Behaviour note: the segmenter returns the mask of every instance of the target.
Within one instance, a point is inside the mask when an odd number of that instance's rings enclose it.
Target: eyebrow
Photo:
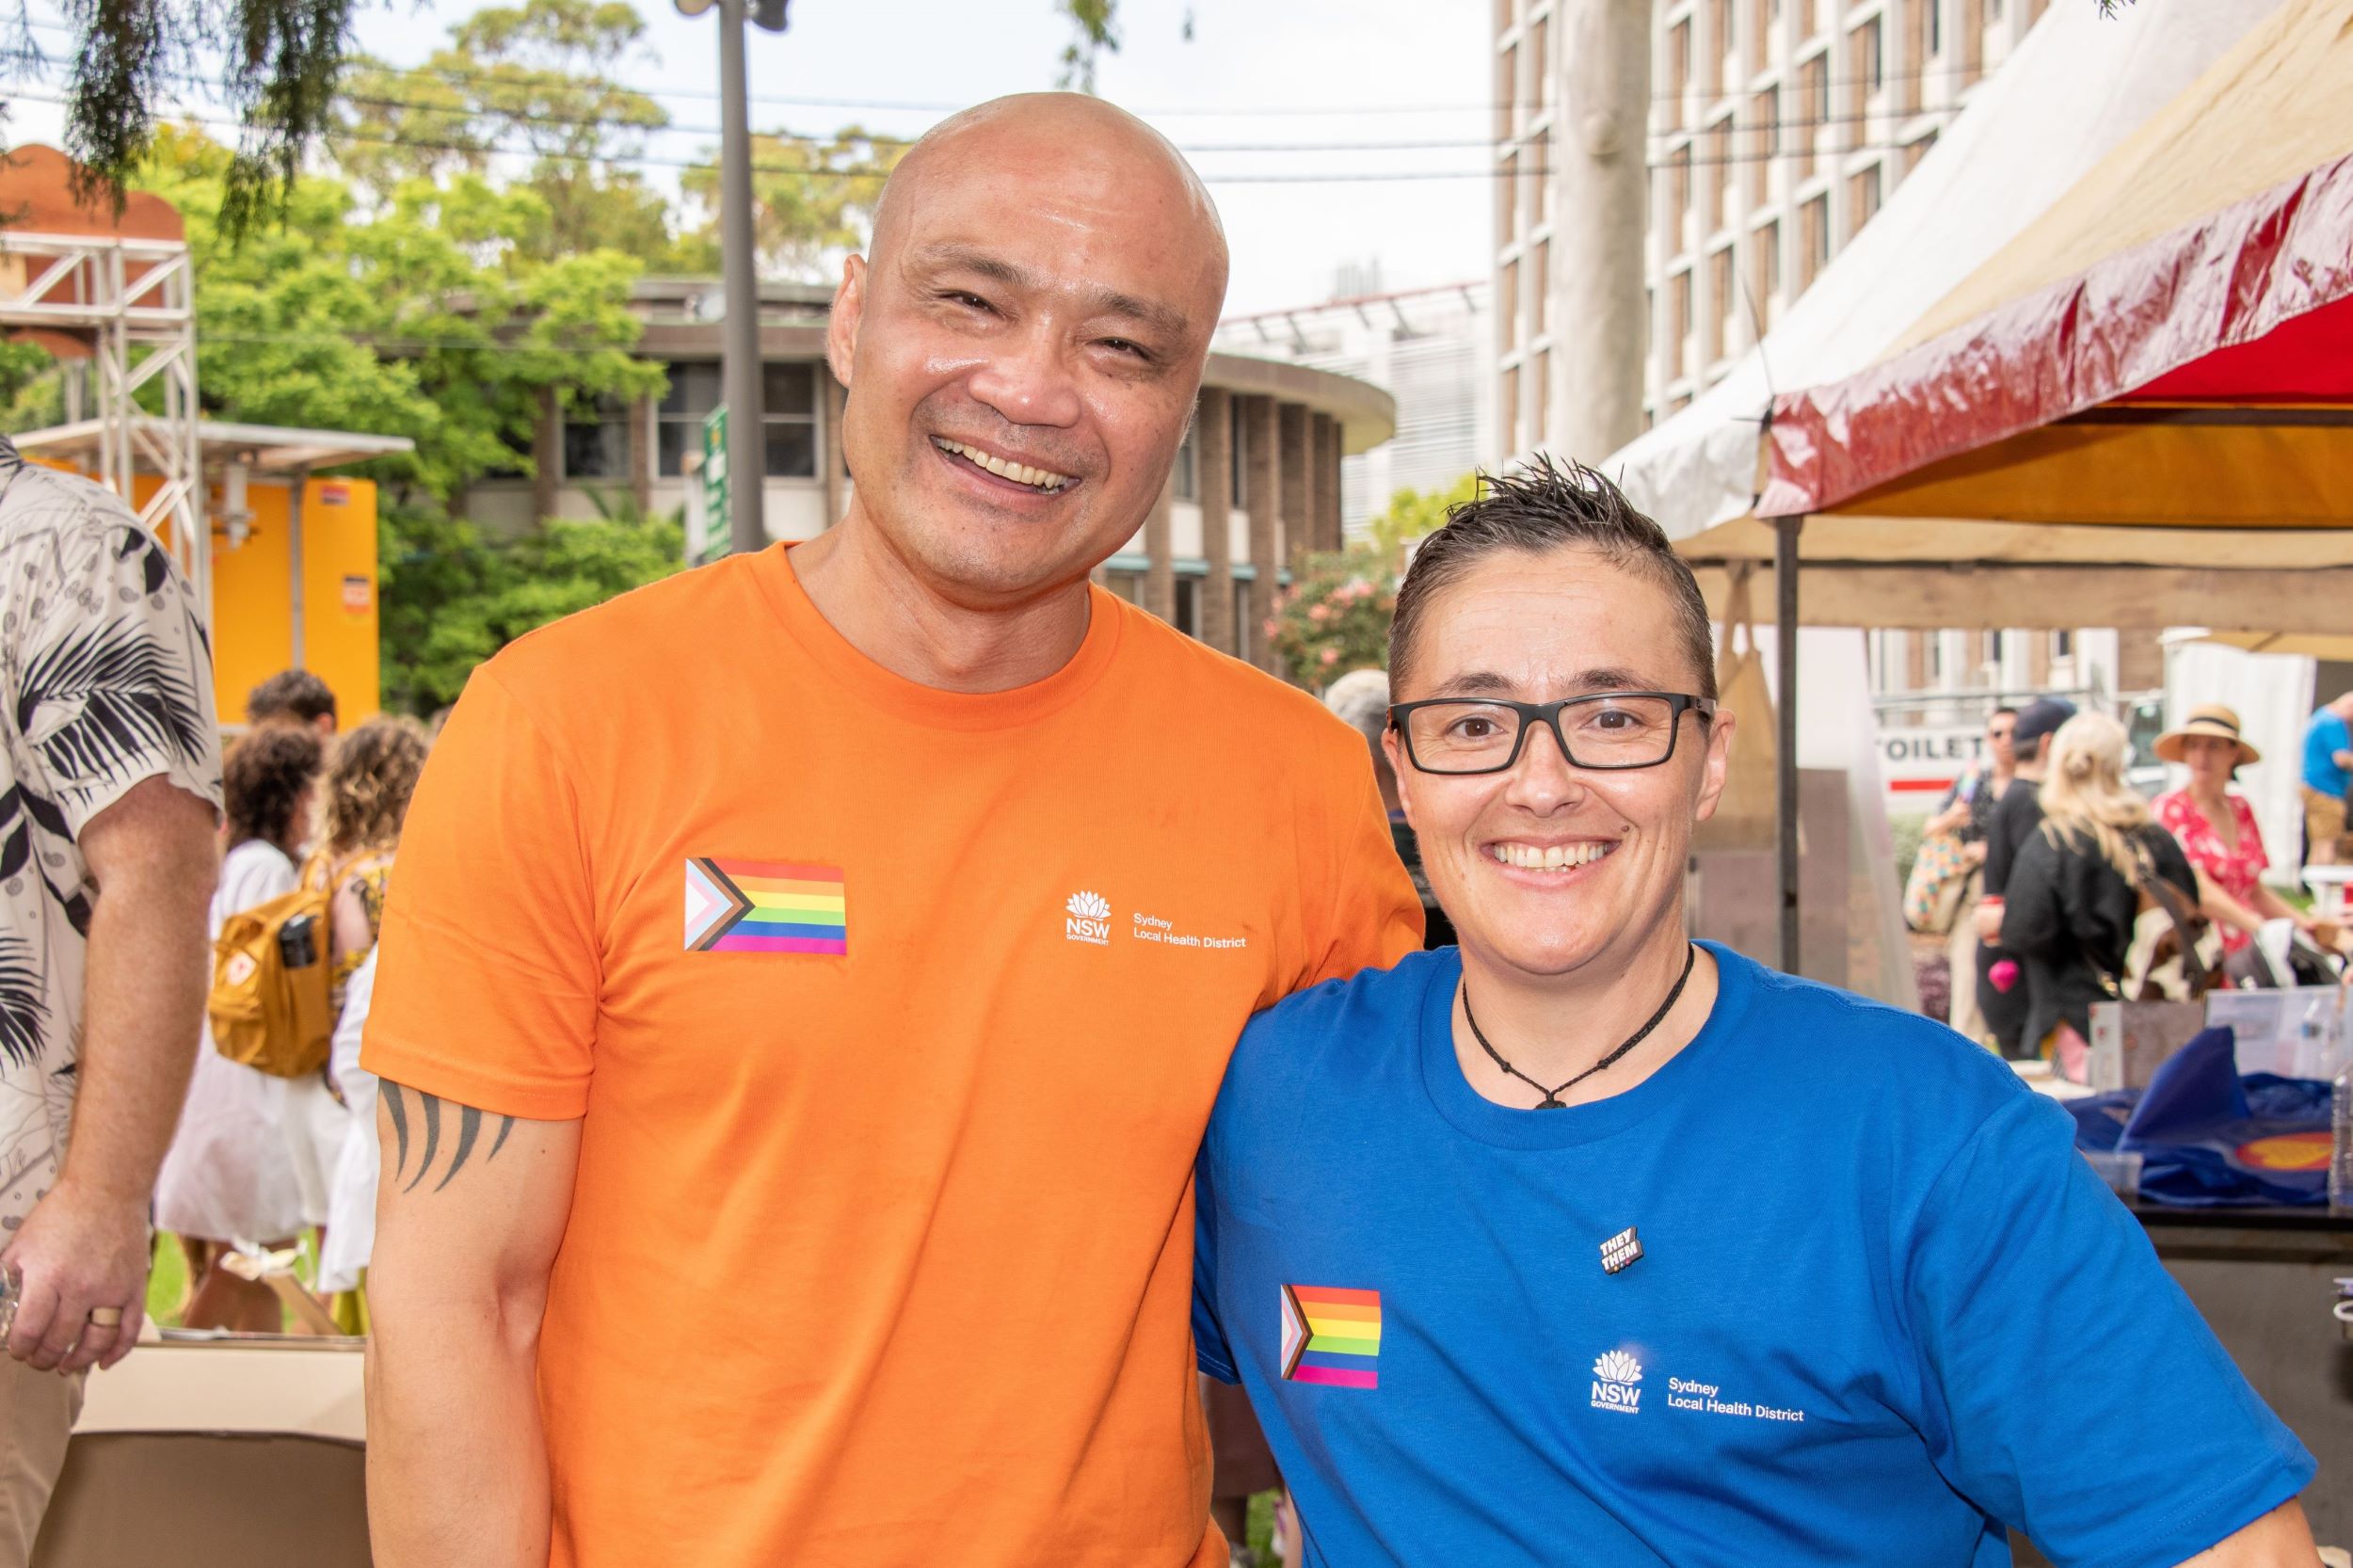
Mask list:
[[[920,248],[910,254],[908,264],[917,270],[965,270],[1025,292],[1047,292],[1051,285],[1029,270],[977,247],[952,243],[941,243]],[[1100,285],[1086,284],[1081,291],[1093,313],[1115,315],[1139,322],[1157,330],[1181,338],[1191,325],[1185,312],[1176,307]]]
[[[1580,671],[1568,683],[1570,691],[1579,695],[1619,691],[1644,691],[1663,689],[1653,685],[1645,676],[1624,668],[1604,666]],[[1497,673],[1487,671],[1470,671],[1442,682],[1436,696],[1509,696],[1519,684]]]

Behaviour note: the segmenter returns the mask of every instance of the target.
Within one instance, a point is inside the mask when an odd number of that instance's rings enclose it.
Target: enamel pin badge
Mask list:
[[[1623,1271],[1645,1255],[1635,1226],[1630,1226],[1600,1243],[1601,1262],[1606,1273],[1614,1274]]]

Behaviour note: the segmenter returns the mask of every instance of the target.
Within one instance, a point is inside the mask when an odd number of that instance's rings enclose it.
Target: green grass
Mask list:
[[[177,1237],[159,1233],[156,1237],[147,1297],[147,1314],[160,1327],[179,1327],[182,1322],[182,1312],[189,1286],[185,1256]],[[317,1253],[315,1233],[306,1232],[301,1239],[302,1256],[296,1270],[307,1280],[317,1279]],[[281,1328],[290,1332],[293,1324],[281,1320]]]

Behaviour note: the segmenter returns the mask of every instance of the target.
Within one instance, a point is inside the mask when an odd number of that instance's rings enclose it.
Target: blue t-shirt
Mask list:
[[[2304,742],[2303,782],[2314,791],[2343,798],[2346,796],[2353,776],[2335,762],[2336,753],[2353,749],[2353,728],[2330,709],[2323,708],[2313,715]]]
[[[2139,1225],[2074,1152],[2073,1121],[1994,1057],[1928,1020],[1772,972],[1711,944],[1721,984],[1709,1021],[1689,1046],[1629,1092],[1562,1111],[1509,1110],[1479,1096],[1462,1075],[1449,1029],[1460,954],[1444,949],[1295,996],[1254,1020],[1234,1055],[1200,1158],[1197,1333],[1204,1369],[1245,1385],[1301,1512],[1309,1562],[1333,1568],[1437,1563],[1959,1568],[2009,1562],[2002,1524],[2021,1527],[2059,1564],[2169,1568],[2301,1492],[2314,1461],[2255,1396],[2155,1256]]]

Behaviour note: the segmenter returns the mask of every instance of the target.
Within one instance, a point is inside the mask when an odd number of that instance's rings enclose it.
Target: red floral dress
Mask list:
[[[2158,797],[2153,806],[2158,822],[2175,836],[2190,864],[2205,872],[2215,884],[2251,910],[2262,872],[2269,863],[2252,810],[2246,797],[2233,793],[2227,796],[2236,826],[2236,849],[2229,849],[2185,788]],[[2219,926],[2225,952],[2234,952],[2249,944],[2248,933]]]

